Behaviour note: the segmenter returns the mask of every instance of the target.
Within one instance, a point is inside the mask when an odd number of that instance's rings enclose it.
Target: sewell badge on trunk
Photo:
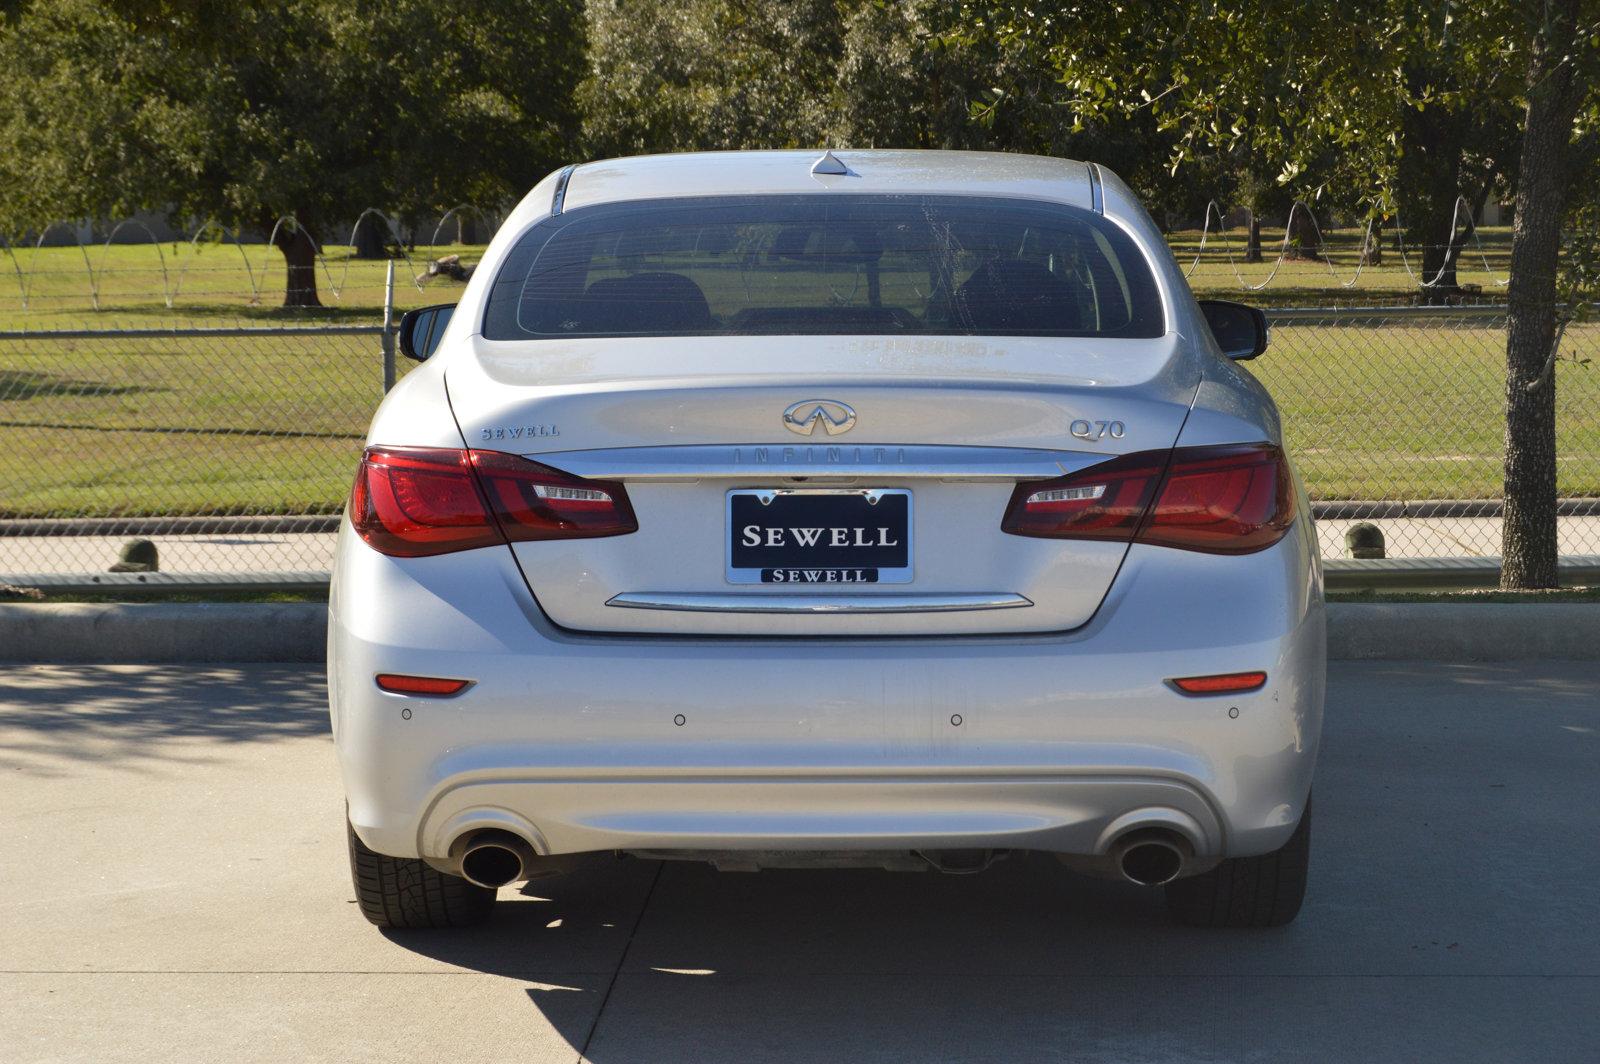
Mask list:
[[[729,583],[829,585],[911,582],[912,578],[911,549],[911,492],[904,489],[741,489],[728,492],[726,574]]]

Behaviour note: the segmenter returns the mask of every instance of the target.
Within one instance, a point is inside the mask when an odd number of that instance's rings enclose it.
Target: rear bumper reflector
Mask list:
[[[470,686],[472,681],[459,679],[416,676],[396,674],[376,674],[375,683],[380,689],[390,693],[438,697],[448,697],[458,694]]]
[[[1236,673],[1171,679],[1169,683],[1184,693],[1191,695],[1233,693],[1253,691],[1263,687],[1268,676],[1262,670]]]

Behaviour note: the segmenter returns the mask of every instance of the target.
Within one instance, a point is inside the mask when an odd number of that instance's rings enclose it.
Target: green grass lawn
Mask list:
[[[376,321],[383,307],[386,261],[354,259],[351,248],[329,246],[316,272],[321,309],[287,310],[281,307],[285,284],[282,255],[266,245],[115,245],[108,247],[16,249],[9,255],[0,244],[0,330],[181,327],[215,325],[312,323],[317,322],[368,323]],[[483,246],[457,246],[417,248],[395,262],[395,303],[402,309],[456,300],[462,285],[440,278],[418,280],[432,257],[458,253],[469,263],[480,258]]]
[[[381,395],[381,359],[376,335],[318,337],[0,340],[0,516],[336,512],[342,504],[367,423]],[[1295,325],[1277,326],[1272,349],[1250,367],[1272,391],[1284,413],[1287,435],[1315,498],[1479,498],[1499,495],[1504,332],[1472,325]],[[82,252],[73,248],[17,252],[23,283],[0,253],[0,331],[320,322],[375,324],[382,304],[384,263],[351,259],[347,249],[331,249],[320,275],[324,310],[278,310],[283,281],[280,256],[266,248],[203,247],[144,245],[89,249],[102,309],[95,311]],[[1560,489],[1567,495],[1600,495],[1600,368],[1563,365],[1558,371]],[[1414,289],[1391,247],[1384,268],[1365,271],[1355,289],[1328,287],[1325,263],[1287,262],[1268,291],[1295,305],[1408,302]],[[419,291],[411,278],[437,249],[417,249],[412,265],[397,263],[397,304],[402,308],[457,299],[461,285],[436,279]],[[1212,238],[1192,279],[1201,294],[1241,296],[1222,247]],[[1328,243],[1339,280],[1352,273],[1361,234],[1340,231]],[[1600,357],[1599,324],[1571,327],[1566,350]],[[1174,252],[1186,267],[1197,252],[1198,232],[1173,236]],[[1491,267],[1504,268],[1505,233],[1485,231]],[[1249,283],[1258,283],[1273,267],[1240,265]],[[1490,292],[1494,275],[1463,272],[1462,281],[1482,281]],[[454,247],[470,262],[482,249]],[[1236,256],[1242,253],[1240,234],[1230,234]]]
[[[383,395],[380,337],[361,335],[0,340],[0,517],[337,512],[342,507],[370,416]],[[0,330],[141,329],[312,324],[377,325],[381,320],[386,262],[354,259],[348,248],[329,248],[317,274],[322,309],[281,309],[284,281],[281,255],[267,247],[163,245],[88,247],[93,285],[83,251],[73,248],[22,249],[11,259],[0,252]],[[462,285],[443,279],[415,283],[431,256],[454,253],[474,262],[483,248],[454,246],[411,251],[412,261],[396,260],[397,310],[458,299]],[[401,375],[413,364],[400,358]]]
[[[1315,499],[1360,499],[1491,498],[1500,496],[1503,446],[1504,331],[1465,323],[1449,326],[1392,323],[1379,326],[1280,325],[1273,330],[1273,346],[1249,367],[1274,395],[1283,416],[1287,441]],[[1600,496],[1600,369],[1563,363],[1557,370],[1558,488],[1565,495]],[[1600,324],[1569,326],[1564,349],[1600,359]]]
[[[336,512],[341,505],[368,420],[382,393],[382,365],[377,335],[321,337],[0,341],[0,516]]]

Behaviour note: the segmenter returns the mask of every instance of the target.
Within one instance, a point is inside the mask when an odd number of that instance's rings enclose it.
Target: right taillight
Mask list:
[[[1246,553],[1261,550],[1282,538],[1294,518],[1294,494],[1287,464],[1280,449],[1268,443],[1175,449],[1170,452],[1141,452],[1117,458],[1055,480],[1023,483],[1017,486],[1001,528],[1008,533],[1030,536],[1130,540],[1209,553]]]
[[[351,495],[349,510],[352,524],[365,541],[383,554],[402,557],[430,556],[515,541],[611,536],[636,531],[637,525],[623,486],[615,483],[584,480],[507,453],[455,449],[373,447],[365,452]]]
[[[1294,492],[1286,459],[1277,446],[1256,444],[1176,449],[1151,512],[1136,538],[1141,542],[1211,553],[1247,553],[1264,549],[1281,539],[1294,519]]]
[[[1148,509],[1167,462],[1167,454],[1159,452],[1141,452],[1104,462],[1074,474],[1053,480],[1021,483],[1016,488],[1002,526],[1004,531],[1019,535],[1054,538],[1131,540]]]

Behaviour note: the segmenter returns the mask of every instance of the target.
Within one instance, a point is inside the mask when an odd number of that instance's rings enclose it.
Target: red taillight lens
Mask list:
[[[1287,464],[1279,448],[1266,444],[1176,449],[1150,518],[1137,537],[1141,542],[1213,553],[1246,553],[1261,550],[1282,538],[1294,518],[1294,494]]]
[[[381,689],[388,692],[402,694],[432,696],[449,696],[457,694],[469,686],[471,681],[465,680],[395,674],[377,674],[375,678],[376,685]]]
[[[1265,548],[1281,538],[1294,518],[1293,492],[1287,465],[1278,447],[1252,444],[1141,452],[1117,458],[1055,480],[1018,484],[1001,528],[1018,535],[1064,538],[1130,540],[1211,553],[1247,553]]]
[[[514,541],[618,535],[636,530],[637,525],[621,484],[585,481],[512,455],[497,452],[445,449],[380,447],[367,449],[349,500],[351,521],[362,538],[381,553],[403,557],[429,556]]]
[[[1261,688],[1266,683],[1267,673],[1260,671],[1172,679],[1170,682],[1184,693],[1195,694],[1234,693],[1252,691]]]
[[[623,486],[615,482],[584,480],[509,454],[477,450],[470,452],[472,462],[506,537],[512,541],[605,537],[635,532],[638,526]]]
[[[390,556],[411,557],[435,555],[504,542],[480,495],[466,450],[407,448],[369,448],[365,454],[350,499],[350,518],[357,532],[375,549]]]
[[[1167,459],[1161,452],[1143,452],[1108,461],[1066,477],[1045,481],[1018,484],[1002,525],[1004,531],[1019,535],[1060,538],[1131,540],[1149,506]]]

